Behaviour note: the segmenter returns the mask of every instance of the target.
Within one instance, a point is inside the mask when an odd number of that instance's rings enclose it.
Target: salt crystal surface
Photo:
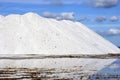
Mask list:
[[[120,53],[120,49],[119,49],[114,45],[97,34],[89,29],[84,25],[78,22],[74,22],[66,20],[58,21],[57,20],[44,18],[34,13],[27,13],[23,15],[10,14],[12,15],[4,16],[0,16],[0,53],[3,54],[34,54],[53,55],[63,55],[86,54],[101,54],[116,53]]]

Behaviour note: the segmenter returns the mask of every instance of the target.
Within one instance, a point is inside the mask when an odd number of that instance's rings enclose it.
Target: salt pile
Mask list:
[[[0,16],[0,53],[3,54],[35,54],[54,55],[58,55],[73,54],[71,55],[78,54],[99,54],[116,53],[120,53],[120,50],[114,45],[100,36],[94,32],[90,30],[84,25],[78,22],[66,21],[68,20],[56,21],[58,20],[44,18],[34,13],[27,13],[23,15],[14,15],[16,14],[5,16]]]

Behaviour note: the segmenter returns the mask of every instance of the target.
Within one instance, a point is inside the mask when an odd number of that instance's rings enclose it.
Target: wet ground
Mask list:
[[[20,68],[14,69],[16,68],[11,69],[13,68],[9,68],[5,69],[1,69],[0,72],[0,79],[7,80],[74,80],[78,79],[76,80],[85,79],[86,77],[86,80],[89,75],[87,74],[83,74],[82,72],[80,73],[75,73],[74,71],[60,70],[59,71],[54,69],[34,69]]]
[[[60,70],[60,71],[53,69],[35,69],[19,68],[14,69],[16,68],[3,68],[5,69],[0,69],[0,80],[118,80],[120,79],[120,75],[118,74],[106,74],[104,73],[91,75],[90,72],[87,72],[85,73],[81,71],[82,72],[77,72],[76,70],[76,72],[72,70],[67,70],[69,71],[65,70]]]

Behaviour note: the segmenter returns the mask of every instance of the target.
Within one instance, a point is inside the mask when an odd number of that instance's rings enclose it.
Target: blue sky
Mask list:
[[[118,46],[120,46],[120,9],[120,0],[0,0],[0,15],[4,15],[5,16],[11,14],[24,14],[28,12],[33,12],[37,13],[42,16],[45,17],[50,18],[54,18],[60,20],[65,19],[69,20],[82,22],[84,24],[91,29],[102,35],[104,37],[113,43]]]

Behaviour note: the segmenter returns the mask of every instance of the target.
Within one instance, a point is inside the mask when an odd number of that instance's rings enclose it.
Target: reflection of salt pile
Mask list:
[[[95,54],[114,53],[119,53],[120,51],[118,48],[98,35],[87,28],[82,24],[81,23],[63,20],[64,21],[57,21],[53,19],[49,19],[41,17],[39,15],[32,13],[26,13],[28,14],[20,15],[9,15],[5,17],[1,16],[0,17],[0,53],[10,53],[35,54],[44,54],[51,55],[51,54],[55,55],[74,54]]]

